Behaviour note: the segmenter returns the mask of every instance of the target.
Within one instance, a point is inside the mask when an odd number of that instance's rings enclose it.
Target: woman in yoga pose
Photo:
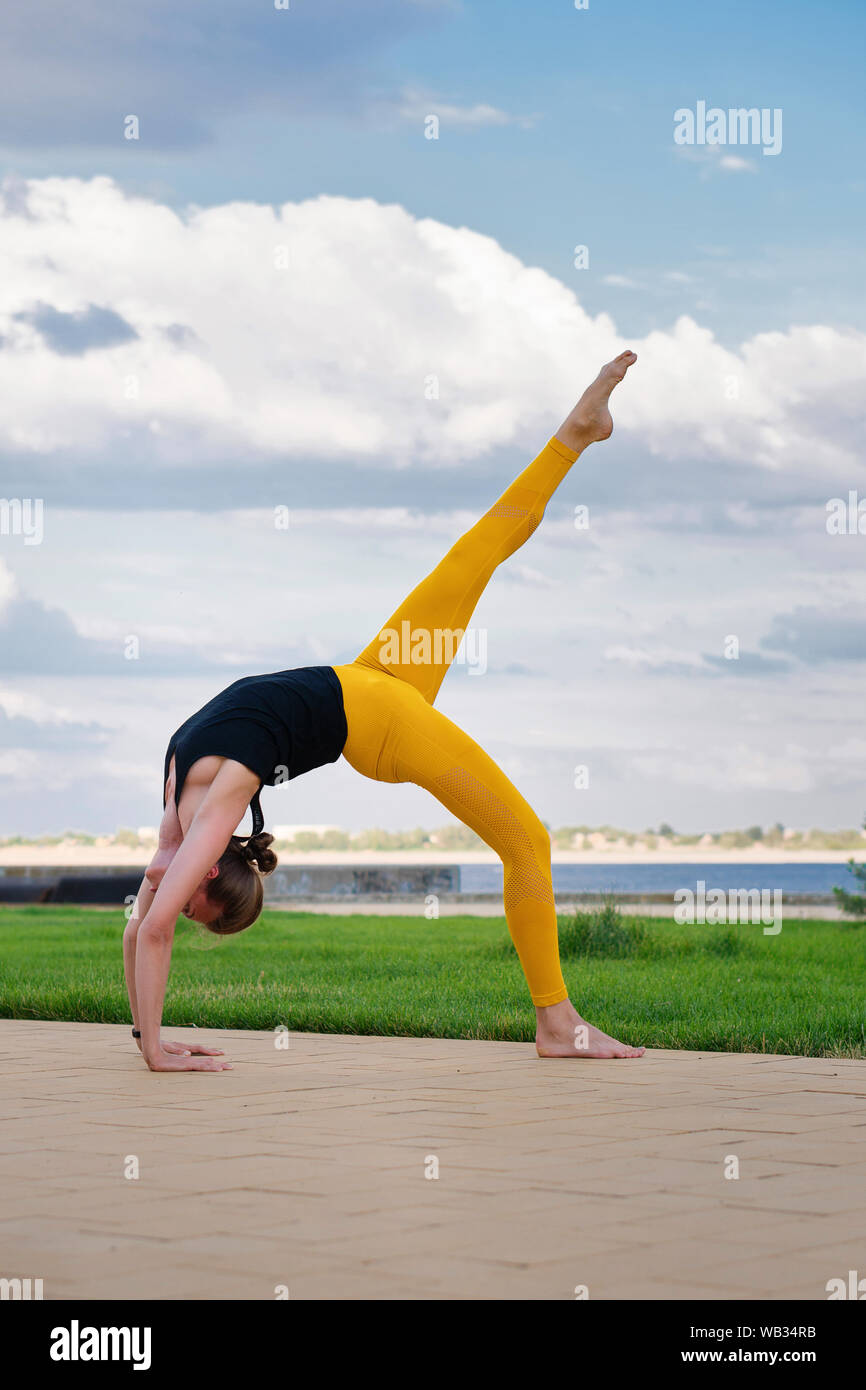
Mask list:
[[[583,1021],[570,1002],[560,969],[548,834],[535,813],[493,761],[468,735],[432,706],[476,603],[497,566],[528,539],[543,517],[546,504],[582,450],[613,432],[607,400],[637,356],[628,350],[606,365],[541,453],[408,596],[374,639],[349,666],[303,668],[238,680],[197,712],[172,736],[164,763],[164,810],[157,851],[146,872],[123,938],[125,972],[138,1044],[151,1071],[218,1070],[228,1067],[219,1050],[161,1040],[161,1019],[176,919],[180,912],[218,934],[232,934],[253,924],[262,909],[262,877],[277,865],[259,806],[259,791],[343,756],[357,771],[376,781],[413,782],[425,788],[496,851],[503,863],[505,913],[537,1013],[536,1048],[541,1057],[631,1058],[645,1050],[620,1043]],[[249,805],[254,818],[251,836],[234,834]],[[398,642],[396,658],[392,651],[394,633],[412,635],[411,652]]]

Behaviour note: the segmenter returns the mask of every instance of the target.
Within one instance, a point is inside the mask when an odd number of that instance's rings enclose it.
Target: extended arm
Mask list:
[[[138,891],[123,933],[123,950],[124,972],[129,997],[134,1028],[140,1031],[140,1026],[135,987],[135,967],[137,936],[139,928],[149,910],[155,896],[155,891],[145,874]]]
[[[158,847],[146,871],[132,907],[123,936],[123,949],[124,971],[135,1030],[141,1031],[135,988],[135,969],[137,934],[153,903],[159,883],[183,840],[183,833],[178,816],[175,801],[175,770],[172,762],[165,790],[165,807],[159,830]]]
[[[214,779],[186,834],[161,877],[155,892],[150,885],[139,897],[143,910],[131,933],[132,978],[130,996],[141,1037],[142,1054],[151,1070],[216,1070],[228,1065],[211,1056],[180,1056],[166,1053],[160,1039],[161,1019],[177,916],[211,867],[219,860],[244,813],[249,796],[248,784],[238,785],[226,767]],[[124,943],[126,957],[127,944],[125,932]]]

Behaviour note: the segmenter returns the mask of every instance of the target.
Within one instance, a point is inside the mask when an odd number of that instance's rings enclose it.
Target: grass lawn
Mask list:
[[[534,1036],[534,1012],[503,918],[331,916],[271,911],[245,933],[221,941],[182,921],[178,928],[164,1016],[165,1025],[310,1031],[531,1041]],[[839,922],[791,921],[778,936],[763,936],[760,926],[683,926],[658,918],[632,919],[594,936],[562,917],[563,971],[574,1003],[585,1018],[626,1041],[656,1047],[858,1057],[866,1055],[863,988],[866,927]],[[0,1017],[128,1023],[130,1019],[121,960],[122,913],[58,905],[0,908]]]

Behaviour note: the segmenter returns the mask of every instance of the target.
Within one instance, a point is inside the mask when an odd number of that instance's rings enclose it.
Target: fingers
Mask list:
[[[184,1071],[211,1072],[232,1069],[231,1064],[209,1057],[196,1057],[188,1056],[177,1060],[176,1066],[167,1065],[161,1068],[157,1066],[156,1070],[175,1071]]]

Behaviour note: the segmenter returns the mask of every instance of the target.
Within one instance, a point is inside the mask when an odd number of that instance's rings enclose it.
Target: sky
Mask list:
[[[352,660],[412,586],[543,447],[603,361],[630,346],[640,359],[614,400],[615,435],[579,458],[531,540],[496,573],[471,622],[486,644],[486,662],[455,664],[436,704],[483,745],[547,822],[700,831],[755,824],[857,826],[866,810],[862,688],[866,656],[866,470],[862,451],[866,357],[863,142],[866,11],[860,3],[739,3],[472,3],[468,0],[292,0],[287,9],[232,0],[152,0],[146,7],[32,0],[0,13],[0,788],[0,835],[156,824],[165,746],[172,731],[217,690],[245,673]],[[262,795],[268,824],[442,825],[449,815],[421,788],[369,783],[341,761]],[[749,142],[728,112],[763,112]]]

